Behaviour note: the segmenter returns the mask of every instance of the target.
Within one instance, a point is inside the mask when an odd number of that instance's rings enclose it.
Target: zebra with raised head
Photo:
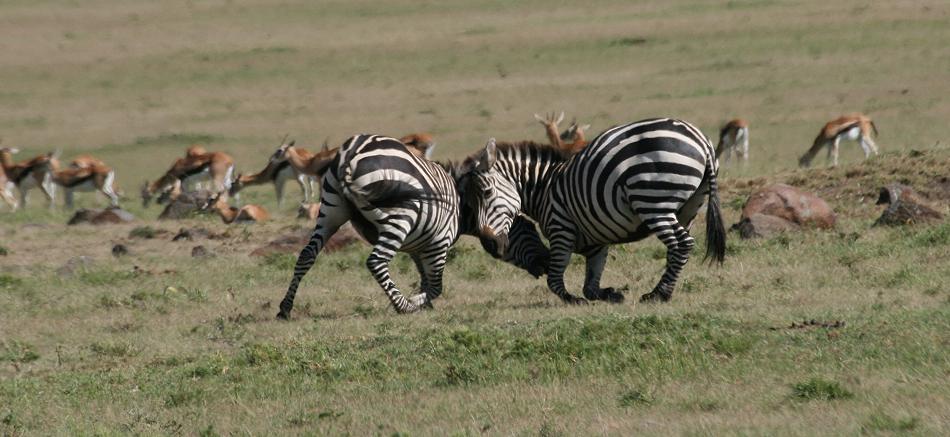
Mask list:
[[[620,302],[624,295],[599,285],[610,245],[641,240],[655,234],[667,247],[666,270],[652,291],[643,295],[641,301],[670,300],[679,275],[695,243],[687,230],[706,197],[709,201],[706,215],[707,255],[722,263],[725,252],[725,234],[717,192],[715,151],[706,137],[695,127],[684,121],[662,118],[645,120],[614,127],[602,133],[578,154],[571,157],[556,149],[532,143],[502,144],[482,154],[486,159],[470,177],[477,193],[478,224],[488,234],[502,234],[520,211],[537,221],[551,245],[547,280],[550,290],[567,303],[582,303],[586,301],[567,292],[563,276],[573,252],[586,256],[586,272],[583,290],[585,298]]]
[[[301,280],[312,266],[326,241],[347,221],[374,247],[365,264],[399,313],[413,312],[430,303],[442,293],[442,276],[448,251],[460,233],[477,234],[470,214],[463,214],[462,202],[456,183],[470,181],[462,175],[475,171],[474,167],[436,163],[410,153],[402,143],[392,138],[373,135],[357,135],[345,142],[325,173],[321,187],[321,205],[311,238],[298,257],[290,285],[280,307],[278,318],[288,318]],[[397,251],[407,252],[414,261],[421,277],[421,293],[406,298],[390,277],[388,266]],[[531,257],[520,258],[507,253],[506,260],[535,274],[547,263],[546,252],[534,248]],[[533,225],[515,221],[516,231],[510,235],[516,240],[515,247],[534,247],[535,242],[543,247]],[[483,244],[499,253],[506,253],[507,240],[490,235]]]

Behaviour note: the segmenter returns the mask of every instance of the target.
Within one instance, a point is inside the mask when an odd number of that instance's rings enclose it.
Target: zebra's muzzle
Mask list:
[[[482,227],[481,232],[482,236],[487,239],[484,243],[486,244],[486,248],[490,253],[494,253],[501,257],[505,255],[508,245],[508,239],[507,235],[499,235],[488,225]]]

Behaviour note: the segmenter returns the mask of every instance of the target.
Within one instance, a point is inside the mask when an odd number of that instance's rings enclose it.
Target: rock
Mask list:
[[[758,214],[777,217],[801,226],[812,226],[824,229],[832,228],[836,222],[836,217],[831,207],[823,200],[815,195],[784,184],[777,184],[761,188],[752,194],[743,208],[741,219],[750,219],[753,215]]]
[[[67,223],[69,225],[73,225],[81,223],[90,223],[95,225],[127,223],[132,221],[136,218],[127,211],[114,207],[110,207],[103,210],[97,209],[79,209]]]
[[[123,244],[115,244],[112,248],[111,252],[114,257],[119,257],[124,256],[129,254],[129,251],[127,247]]]
[[[881,189],[877,205],[884,204],[889,205],[874,224],[875,226],[880,225],[896,226],[914,224],[943,219],[943,214],[927,204],[911,187],[897,183],[893,183]]]
[[[78,256],[70,259],[61,267],[55,271],[60,276],[65,277],[69,277],[74,275],[77,270],[84,270],[94,264],[94,258],[87,256]]]
[[[277,253],[282,254],[298,254],[309,241],[311,235],[311,231],[307,229],[302,229],[295,232],[281,236],[271,241],[267,244],[256,249],[251,252],[249,256],[265,256]],[[339,250],[354,243],[364,241],[355,230],[350,223],[346,223],[332,236],[324,247],[321,252],[328,254]]]
[[[194,228],[180,228],[179,232],[173,237],[172,241],[179,241],[181,240],[192,241],[196,238],[211,238],[214,236],[210,230],[200,227],[196,227]]]
[[[779,217],[755,213],[750,217],[740,219],[740,222],[733,225],[732,229],[737,230],[742,238],[746,239],[764,237],[768,237],[785,232],[800,230],[800,226],[792,222]]]
[[[201,245],[193,247],[191,254],[192,257],[200,258],[213,257],[213,254],[204,246]]]
[[[214,193],[207,190],[198,190],[196,191],[183,193],[169,203],[158,217],[160,219],[181,219],[190,217],[199,211],[199,210]]]

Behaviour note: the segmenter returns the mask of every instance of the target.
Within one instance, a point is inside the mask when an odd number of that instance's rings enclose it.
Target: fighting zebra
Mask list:
[[[428,306],[442,293],[442,276],[449,248],[457,239],[460,232],[475,233],[475,221],[468,219],[473,214],[463,214],[462,200],[455,182],[476,169],[464,164],[439,164],[415,155],[396,139],[373,135],[357,135],[344,143],[324,174],[321,186],[321,205],[311,238],[298,257],[291,282],[276,317],[288,319],[301,280],[312,266],[325,243],[347,220],[374,247],[365,264],[398,313],[409,313]],[[547,263],[547,254],[534,245],[544,248],[532,224],[515,221],[516,231],[510,235],[517,240],[516,247],[527,247],[532,256],[512,262],[538,276]],[[404,296],[390,277],[388,266],[397,251],[408,253],[414,261],[421,278],[421,292],[408,298]],[[482,244],[506,254],[507,239],[490,236],[491,242]]]
[[[657,236],[667,247],[667,261],[664,274],[651,292],[643,295],[641,301],[670,300],[678,277],[695,243],[687,230],[706,196],[709,201],[706,215],[707,255],[722,263],[725,250],[725,235],[717,192],[715,151],[709,141],[697,128],[683,121],[663,118],[646,120],[614,127],[602,133],[578,154],[571,157],[556,149],[531,143],[506,144],[485,148],[485,159],[470,176],[477,194],[478,225],[502,238],[511,221],[520,211],[538,222],[551,243],[547,282],[551,291],[567,303],[585,303],[585,299],[574,296],[566,290],[563,275],[573,252],[586,256],[586,272],[583,293],[586,298],[620,302],[624,296],[610,288],[600,288],[600,279],[605,265],[609,245],[641,240],[652,234]]]

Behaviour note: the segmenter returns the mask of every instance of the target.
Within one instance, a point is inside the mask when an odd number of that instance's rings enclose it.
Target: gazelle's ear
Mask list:
[[[490,138],[481,154],[479,155],[478,164],[475,170],[482,171],[489,171],[494,165],[496,158],[496,142],[495,138]]]
[[[328,142],[328,138],[324,140],[324,141],[321,148],[321,152],[325,152],[329,150]]]
[[[581,126],[576,130],[584,131],[586,132],[591,126],[591,124],[586,124]]]

